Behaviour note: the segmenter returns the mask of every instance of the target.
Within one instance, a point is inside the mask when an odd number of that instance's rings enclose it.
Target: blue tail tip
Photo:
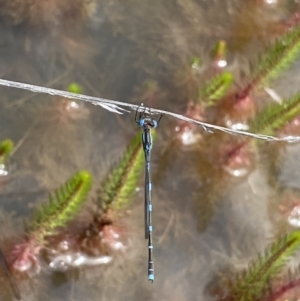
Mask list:
[[[148,275],[149,282],[150,280],[153,284],[154,279],[154,275],[152,274]]]

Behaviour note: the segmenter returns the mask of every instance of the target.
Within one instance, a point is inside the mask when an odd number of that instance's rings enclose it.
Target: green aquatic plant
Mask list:
[[[231,284],[228,296],[228,300],[243,301],[250,301],[259,300],[268,288],[271,280],[278,276],[279,274],[291,258],[300,247],[300,231],[295,231],[279,239],[279,240],[272,244],[270,248],[266,250],[264,254],[258,256],[258,258],[249,265],[248,269],[238,274]]]
[[[217,75],[213,77],[210,81],[206,82],[206,83],[205,87],[199,90],[199,98],[201,102],[208,106],[216,105],[217,101],[223,98],[226,93],[231,86],[232,86],[233,80],[233,75],[229,72],[224,72],[222,73]]]
[[[197,57],[193,57],[190,61],[190,66],[195,69],[201,68],[199,67],[203,64],[202,63],[201,59]]]
[[[74,175],[60,188],[55,191],[55,196],[49,196],[49,202],[41,206],[35,213],[29,227],[27,227],[27,235],[31,238],[33,238],[40,242],[44,240],[46,236],[49,236],[55,234],[55,230],[59,227],[65,226],[67,222],[71,220],[79,210],[85,201],[87,195],[90,190],[92,182],[92,177],[88,171],[80,171]]]
[[[296,60],[300,53],[300,25],[297,25],[288,31],[282,36],[273,44],[266,49],[261,57],[260,57],[256,67],[252,68],[252,81],[248,88],[248,89],[257,87],[256,88],[268,85],[270,81],[275,79]]]
[[[13,149],[14,145],[13,141],[9,139],[7,139],[0,142],[0,164],[3,165],[5,164],[7,160],[10,156]]]
[[[140,174],[141,173],[144,161],[144,153],[141,144],[141,136],[140,132],[135,135],[117,166],[113,169],[101,185],[101,188],[98,194],[97,202],[100,208],[101,208],[105,211],[111,209],[115,211],[118,211],[124,208],[128,203],[132,194],[136,189]],[[152,130],[153,138],[155,138],[155,132],[156,131]]]
[[[82,87],[78,84],[74,82],[72,83],[71,83],[68,87],[67,91],[70,92],[77,94],[82,94]]]
[[[262,111],[258,113],[254,120],[250,125],[250,130],[255,133],[259,133],[268,135],[272,135],[276,130],[279,130],[295,117],[300,114],[300,92],[287,100],[283,100],[282,103],[272,103],[265,107]]]
[[[227,49],[227,45],[226,41],[222,40],[219,40],[215,45],[214,49],[212,51],[212,56],[214,60],[218,62],[218,61],[222,61],[226,63],[227,65],[226,58]],[[223,66],[224,68],[224,65]]]
[[[287,300],[297,300],[299,299],[300,277],[300,268],[298,267],[297,269],[293,271],[289,270],[288,275],[284,275],[286,276],[280,278],[280,282],[277,281],[277,283],[273,284],[267,295],[264,299],[266,301]]]

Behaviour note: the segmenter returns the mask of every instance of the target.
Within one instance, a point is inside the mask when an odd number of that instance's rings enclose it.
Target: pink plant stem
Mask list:
[[[285,294],[294,289],[298,287],[300,290],[300,279],[296,279],[292,281],[283,285],[276,291],[271,293],[269,297],[268,297],[266,301],[275,301],[277,300]],[[286,298],[284,299],[290,299],[288,298],[284,297]]]

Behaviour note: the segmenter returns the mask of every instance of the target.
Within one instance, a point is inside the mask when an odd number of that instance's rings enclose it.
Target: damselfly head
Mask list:
[[[142,106],[144,110],[141,110],[141,107],[138,107],[137,111],[136,109],[135,120],[139,126],[145,129],[150,127],[151,128],[156,128],[160,121],[162,117],[162,114],[160,114],[160,116],[158,120],[154,119],[151,115],[151,111],[146,109],[146,108]]]
[[[144,118],[140,118],[138,122],[140,127],[147,127],[156,128],[158,123],[156,123],[158,122],[150,117],[146,117]]]
[[[146,118],[145,119],[145,125],[152,127],[150,128],[155,128],[157,125],[157,121],[149,117],[148,117]]]

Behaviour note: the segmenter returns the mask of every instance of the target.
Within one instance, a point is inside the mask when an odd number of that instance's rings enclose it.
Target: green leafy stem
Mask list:
[[[7,160],[10,156],[14,146],[13,140],[12,142],[10,139],[7,139],[0,142],[0,164],[4,164],[3,165],[7,162]]]
[[[237,275],[236,279],[231,285],[229,296],[228,300],[243,301],[252,301],[257,300],[262,297],[269,285],[271,279],[278,275],[286,264],[299,248],[300,246],[300,231],[296,231],[283,237],[273,244],[271,246],[263,255],[259,255],[257,259],[250,264],[249,268],[242,273]]]
[[[253,68],[252,75],[252,80],[250,84],[246,87],[242,94],[247,96],[251,90],[263,87],[268,85],[270,81],[275,79],[296,60],[299,55],[300,51],[300,25],[296,25],[295,27],[288,31],[273,44],[266,49],[262,55],[259,60],[256,68]]]
[[[267,298],[265,298],[265,301],[287,300],[297,300],[299,295],[300,282],[299,275],[289,275],[289,279],[285,281],[281,281],[280,284],[275,284],[273,289],[269,293]],[[281,296],[285,296],[284,300]]]
[[[199,91],[199,101],[200,99],[202,104],[203,103],[208,106],[211,106],[216,105],[217,101],[218,101],[224,97],[226,93],[232,85],[233,81],[233,75],[229,72],[224,72],[222,73],[217,75],[207,82],[204,88],[200,88]]]
[[[101,209],[105,212],[109,210],[118,211],[122,210],[127,205],[129,201],[131,196],[136,189],[140,174],[141,173],[144,161],[144,153],[141,144],[141,136],[140,131],[132,140],[120,161],[104,181],[98,194],[97,202]],[[155,138],[155,132],[156,131],[152,130],[153,138]]]
[[[300,92],[295,95],[287,100],[283,100],[282,103],[272,103],[267,106],[256,116],[254,121],[250,125],[250,130],[256,133],[259,133],[269,135],[273,134],[277,130],[279,130],[294,118],[300,114]]]
[[[47,204],[43,204],[35,213],[30,225],[27,230],[27,235],[30,239],[34,239],[40,243],[44,241],[45,237],[55,234],[56,228],[65,226],[67,222],[74,218],[75,215],[79,210],[85,201],[87,195],[90,190],[92,182],[92,177],[88,171],[80,171],[74,175],[59,189],[55,191],[55,196],[49,196],[49,201]]]

